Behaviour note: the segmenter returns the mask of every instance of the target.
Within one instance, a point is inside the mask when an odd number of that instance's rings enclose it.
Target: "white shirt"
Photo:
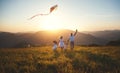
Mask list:
[[[73,35],[72,36],[71,35],[69,39],[71,43],[73,40],[74,42],[74,35]]]

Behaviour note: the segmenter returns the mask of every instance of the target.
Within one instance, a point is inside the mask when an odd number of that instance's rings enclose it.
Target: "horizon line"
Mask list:
[[[3,32],[16,33],[33,33],[41,31],[57,31],[64,30],[75,31],[76,29],[75,30],[67,29],[61,29],[49,30],[43,30],[45,29],[41,30],[31,31],[14,31],[16,32],[12,31],[0,31],[0,33]],[[110,29],[106,30],[94,30],[96,31],[92,30],[84,31],[79,31],[78,29],[78,32],[93,32],[106,31],[120,31],[120,29]]]

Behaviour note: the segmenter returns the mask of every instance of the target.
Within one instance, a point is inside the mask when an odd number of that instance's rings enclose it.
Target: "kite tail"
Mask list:
[[[37,16],[41,15],[42,14],[37,14],[28,19],[32,19],[36,17]]]
[[[46,14],[40,14],[43,15],[49,15],[50,13]]]
[[[40,16],[44,15],[48,15],[59,6],[57,5],[55,5],[50,8],[50,12],[46,14],[39,14],[35,15],[30,18],[29,19],[29,20],[35,18],[37,16],[42,15]]]
[[[33,16],[30,18],[28,19],[30,20],[36,17],[41,15],[41,16],[45,15],[49,15],[50,13],[46,14],[37,14]]]

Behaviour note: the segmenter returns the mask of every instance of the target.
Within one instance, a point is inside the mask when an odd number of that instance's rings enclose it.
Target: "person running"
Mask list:
[[[77,33],[78,32],[76,28],[76,32],[74,33],[75,34],[71,33],[69,38],[68,41],[70,41],[70,49],[73,50],[74,48],[74,42],[75,36]]]

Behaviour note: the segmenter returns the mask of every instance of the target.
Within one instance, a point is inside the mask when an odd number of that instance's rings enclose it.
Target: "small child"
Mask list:
[[[61,52],[64,48],[64,45],[63,36],[61,36],[59,42],[59,47],[61,48]]]
[[[54,45],[53,43],[53,48],[51,48],[55,51],[57,48],[57,41],[53,41]]]

